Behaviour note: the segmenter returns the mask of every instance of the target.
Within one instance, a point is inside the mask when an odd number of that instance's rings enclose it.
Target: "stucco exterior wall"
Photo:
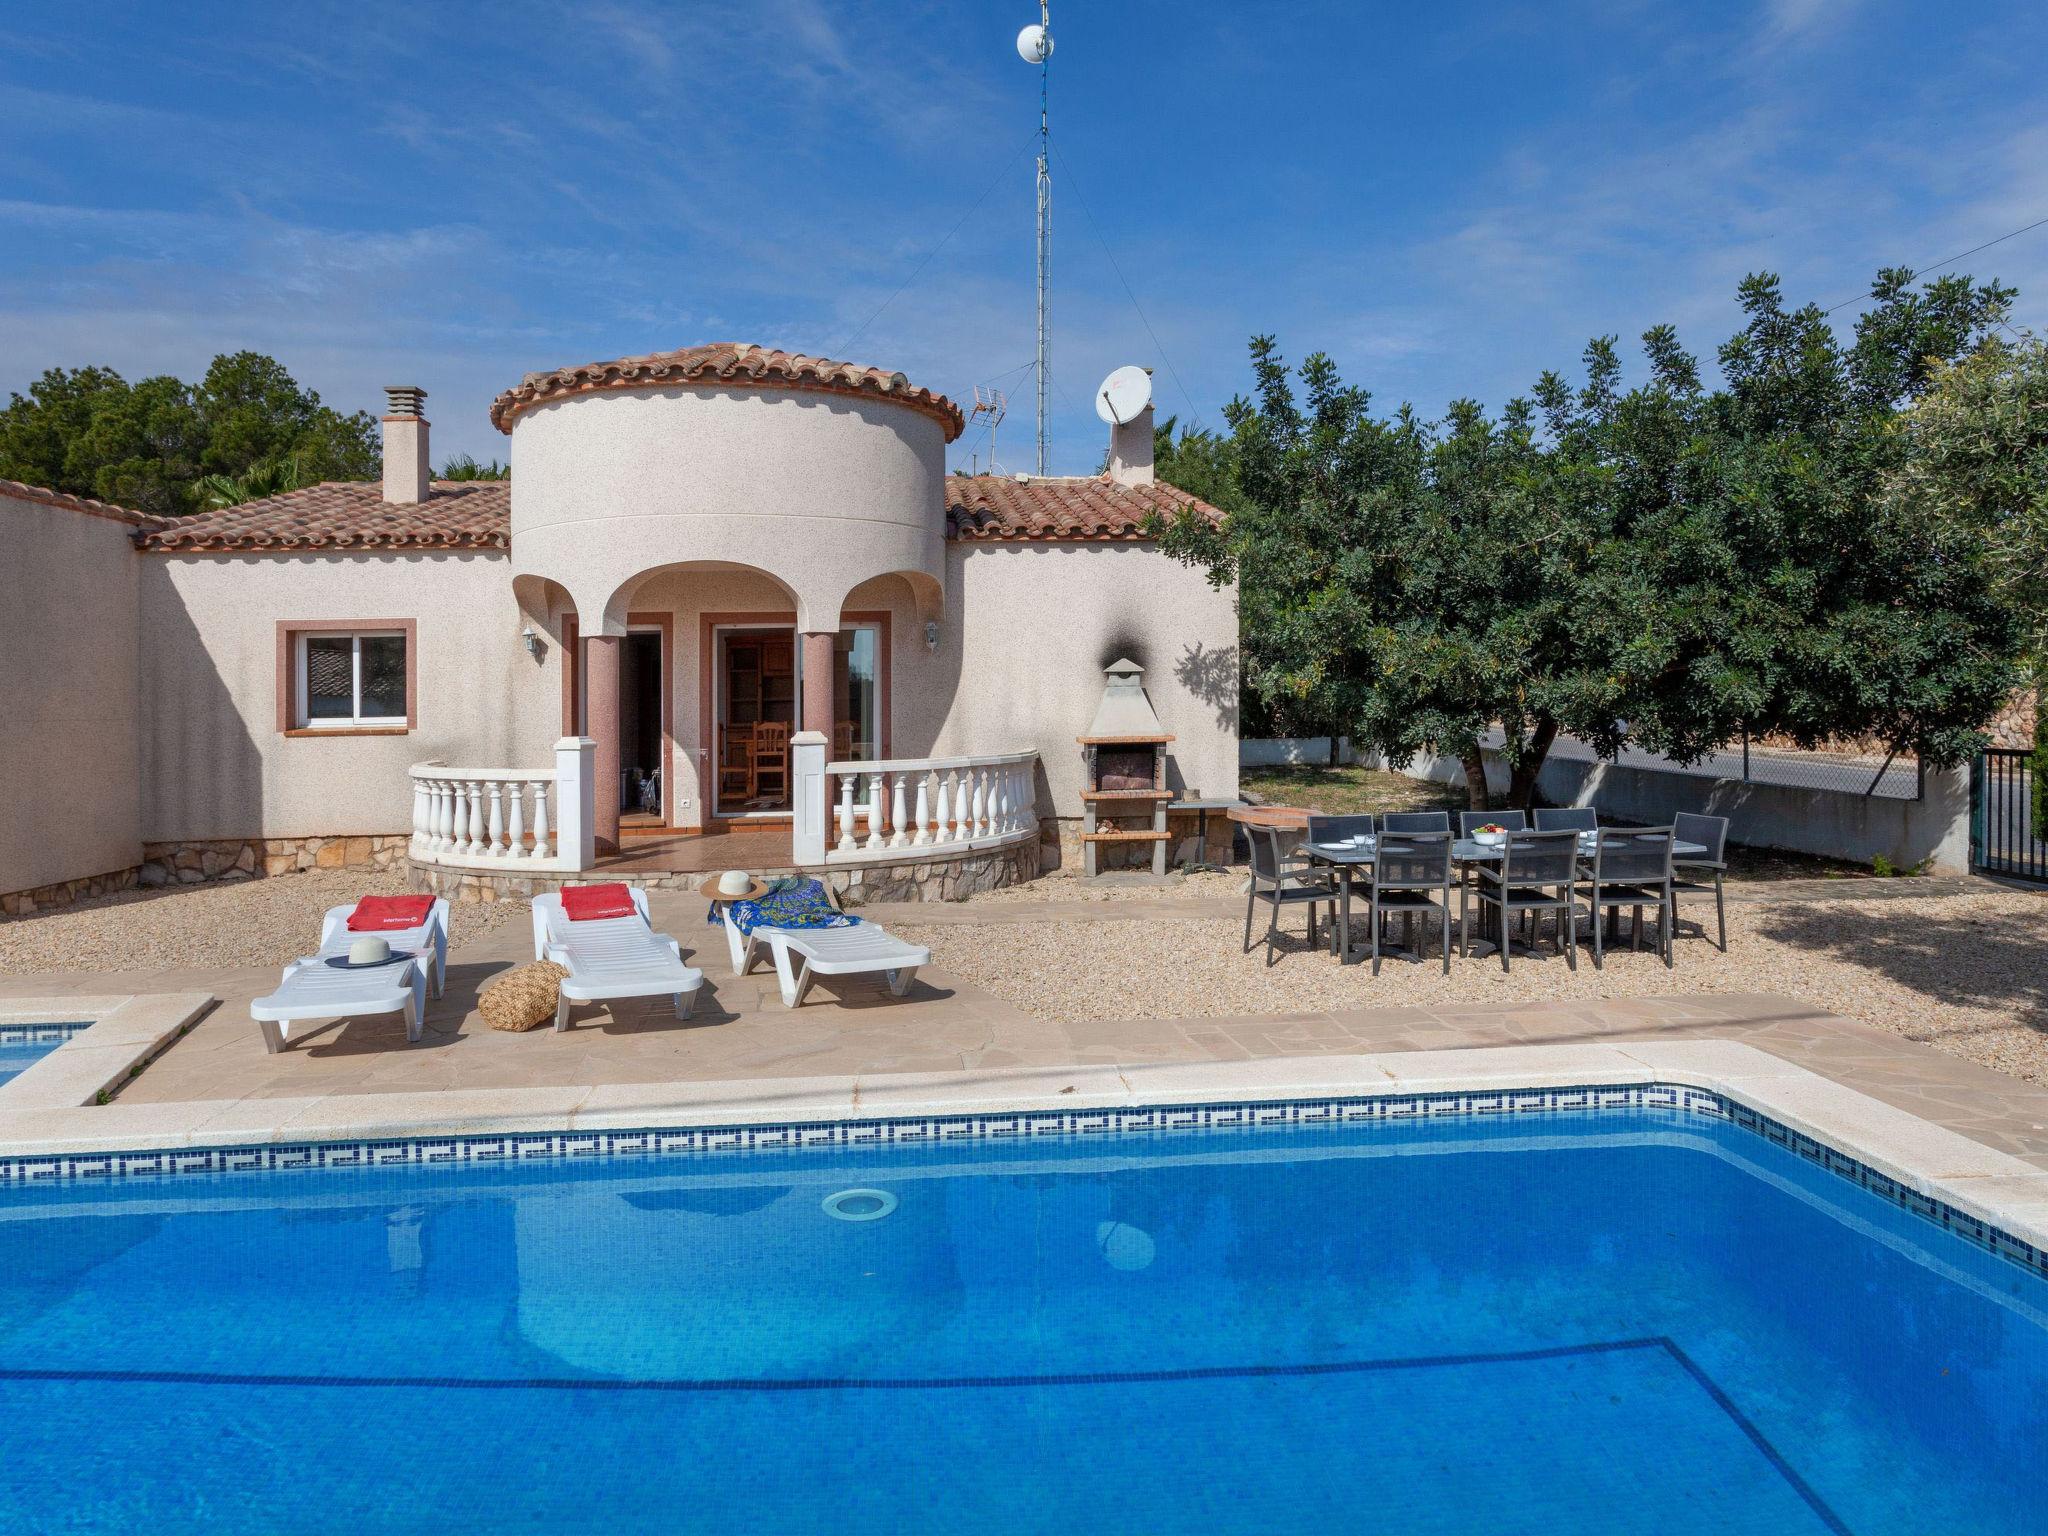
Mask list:
[[[144,554],[138,558],[141,625],[142,841],[399,833],[411,827],[410,765],[438,758],[460,767],[547,766],[561,727],[561,646],[549,644],[539,660],[528,656],[519,639],[523,622],[506,557],[493,553],[262,556]],[[416,727],[403,735],[285,735],[278,730],[277,626],[280,620],[403,620],[416,621]]]
[[[922,609],[908,580],[889,574],[850,588],[840,609],[820,622],[834,628],[844,614],[888,615],[887,752],[896,758],[1038,750],[1040,814],[1080,815],[1081,757],[1075,738],[1086,729],[1102,693],[1104,664],[1128,654],[1146,667],[1146,688],[1164,728],[1175,735],[1168,760],[1171,787],[1209,797],[1235,795],[1237,787],[1237,622],[1233,591],[1217,592],[1196,572],[1146,546],[1096,543],[960,544],[947,546],[947,607],[936,652],[925,646]],[[713,743],[702,728],[705,615],[745,614],[787,624],[795,618],[791,593],[757,569],[722,567],[661,569],[628,588],[631,614],[663,614],[670,620],[673,662],[667,682],[673,740],[671,824],[704,825]]]
[[[585,633],[620,632],[628,590],[641,572],[680,562],[719,559],[768,571],[788,587],[804,628],[828,628],[848,589],[878,574],[902,571],[922,575],[934,600],[944,576],[943,433],[937,420],[903,406],[826,394],[771,390],[745,395],[700,387],[607,392],[547,402],[520,413],[512,432],[512,556],[516,573],[548,578],[568,590]]]
[[[1145,688],[1164,729],[1176,736],[1169,749],[1169,787],[1205,797],[1234,796],[1238,781],[1237,701],[1238,632],[1234,589],[1212,590],[1203,575],[1143,544],[963,542],[947,545],[947,612],[937,653],[927,653],[920,634],[899,646],[898,755],[1009,751],[1032,747],[1040,753],[1040,814],[1080,815],[1083,765],[1075,738],[1086,730],[1102,694],[1104,665],[1126,655],[1144,667]]]
[[[66,508],[0,495],[0,721],[0,894],[134,867],[141,860],[140,769],[137,717],[137,554],[127,523]]]

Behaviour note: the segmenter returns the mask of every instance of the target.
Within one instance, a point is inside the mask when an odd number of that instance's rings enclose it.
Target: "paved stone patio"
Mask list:
[[[661,1002],[582,1010],[569,1034],[492,1032],[473,1011],[478,987],[507,966],[532,958],[523,923],[451,951],[447,996],[429,1009],[424,1042],[408,1047],[396,1018],[328,1025],[275,1057],[264,1053],[246,1003],[275,985],[274,969],[49,974],[0,980],[0,997],[208,991],[222,1002],[120,1094],[121,1104],[278,1099],[504,1088],[677,1084],[973,1072],[996,1076],[1039,1067],[1110,1068],[1500,1046],[1739,1040],[2048,1170],[2048,1091],[1781,996],[1730,993],[1423,1008],[1382,1007],[1281,1015],[1060,1023],[1037,1018],[936,968],[922,972],[910,998],[895,1001],[878,982],[821,983],[800,1011],[782,1008],[771,973],[731,977],[722,936],[704,922],[704,901],[686,892],[653,893],[655,924],[677,936],[707,977],[692,1020],[682,1022]],[[1201,903],[1163,899],[1072,905],[869,908],[884,923],[1012,923],[1076,916],[1099,922],[1206,916]]]

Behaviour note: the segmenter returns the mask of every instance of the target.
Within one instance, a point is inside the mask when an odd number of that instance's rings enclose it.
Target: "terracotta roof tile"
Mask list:
[[[743,388],[807,390],[888,398],[938,419],[948,442],[959,436],[965,424],[960,407],[944,396],[910,383],[904,374],[741,343],[715,343],[528,374],[520,385],[499,395],[491,407],[491,422],[509,434],[518,412],[544,401],[592,392],[683,384],[727,385]]]
[[[1021,477],[953,475],[946,478],[947,538],[965,540],[1138,540],[1147,537],[1142,526],[1153,510],[1169,517],[1190,507],[1213,520],[1222,516],[1216,508],[1164,481],[1145,487],[1132,487],[1105,477]]]
[[[383,502],[381,482],[366,482],[330,482],[212,512],[167,521],[139,540],[145,549],[175,551],[337,549],[462,549],[507,547],[509,528],[509,481],[434,481],[425,502],[399,506]]]
[[[147,520],[143,548],[167,551],[342,549],[502,549],[509,545],[510,481],[435,481],[426,502],[414,505],[385,504],[380,482],[332,482],[214,512],[179,519]],[[1155,509],[1169,516],[1188,506],[1211,518],[1221,515],[1209,504],[1167,483],[1135,488],[1102,477],[1034,478],[947,476],[945,484],[947,538],[965,540],[1139,541],[1147,515]]]
[[[71,510],[129,524],[136,527],[152,529],[164,526],[168,520],[108,503],[0,478],[0,498],[28,502]]]

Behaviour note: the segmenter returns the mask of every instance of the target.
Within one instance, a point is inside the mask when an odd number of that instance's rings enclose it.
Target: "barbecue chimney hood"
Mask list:
[[[1173,737],[1164,732],[1142,684],[1143,667],[1126,658],[1118,660],[1104,669],[1107,680],[1102,698],[1086,733],[1078,739],[1084,744],[1139,741],[1148,742],[1170,741]]]

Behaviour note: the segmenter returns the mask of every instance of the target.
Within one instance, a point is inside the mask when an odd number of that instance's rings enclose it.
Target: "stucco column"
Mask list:
[[[803,682],[801,729],[820,733],[825,738],[829,758],[835,725],[833,694],[834,644],[836,636],[831,632],[803,632],[802,637],[802,662]]]
[[[595,843],[599,854],[619,851],[620,777],[619,706],[621,636],[596,635],[584,637],[587,733],[596,741],[592,770],[595,783],[594,820]]]

